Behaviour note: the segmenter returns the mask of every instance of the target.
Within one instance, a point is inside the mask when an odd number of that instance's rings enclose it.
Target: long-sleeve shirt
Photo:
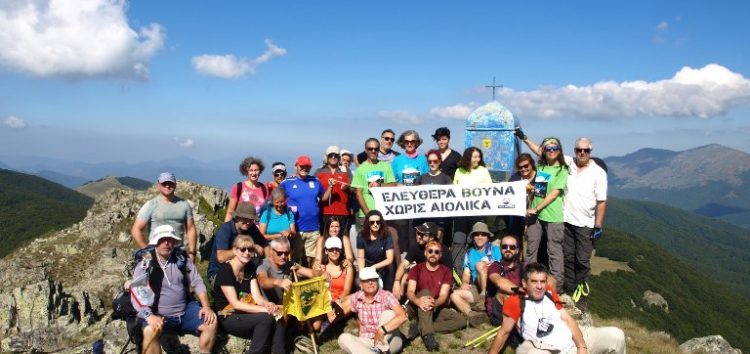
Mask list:
[[[178,316],[183,314],[187,305],[186,292],[183,281],[184,274],[179,268],[174,257],[170,257],[165,269],[163,269],[164,275],[161,286],[160,296],[158,306],[158,315],[167,317]],[[193,262],[186,260],[187,274],[189,278],[189,282],[194,291],[199,294],[208,292]],[[151,311],[150,306],[142,306],[131,297],[131,302],[139,317],[143,318],[143,313],[145,309]],[[143,276],[147,269],[143,265],[143,260],[136,265],[133,276],[134,280]],[[152,276],[155,272],[162,272],[162,267],[155,267],[151,272]]]

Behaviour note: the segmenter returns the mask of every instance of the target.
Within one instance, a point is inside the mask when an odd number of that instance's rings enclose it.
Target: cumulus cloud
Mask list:
[[[27,126],[26,121],[22,119],[14,116],[9,116],[3,119],[2,120],[2,124],[8,128],[17,129],[25,128]]]
[[[174,137],[173,139],[178,145],[179,146],[183,148],[189,148],[193,146],[194,144],[194,140],[190,138],[181,139],[177,137]]]
[[[472,111],[479,106],[474,102],[466,104],[458,104],[450,106],[432,108],[430,111],[430,114],[435,117],[442,118],[451,118],[464,119],[468,117]]]
[[[750,103],[750,81],[742,75],[717,64],[710,64],[700,68],[683,67],[672,78],[653,82],[643,81],[628,81],[622,82],[606,81],[587,86],[544,87],[531,91],[516,91],[510,88],[502,88],[498,94],[498,100],[520,117],[553,118],[561,117],[605,120],[622,118],[656,116],[669,117],[691,117],[708,118],[724,115],[731,107]],[[465,113],[474,106],[470,104],[434,108],[430,111],[435,116],[443,118],[465,118],[469,115]]]
[[[287,51],[286,49],[276,46],[271,39],[266,39],[265,43],[267,47],[266,51],[256,58],[238,58],[233,55],[210,55],[206,54],[198,56],[192,58],[192,63],[195,70],[202,74],[227,79],[237,79],[249,75],[254,75],[257,69],[260,65],[269,61],[274,57],[286,55]]]
[[[423,121],[423,118],[419,115],[415,113],[403,110],[396,111],[381,111],[376,114],[381,119],[389,120],[398,123],[418,124]]]
[[[161,25],[153,23],[136,31],[128,25],[126,13],[127,2],[123,0],[87,0],[83,1],[53,0],[0,1],[0,65],[13,70],[41,77],[60,77],[77,79],[87,77],[113,77],[140,80],[148,79],[150,59],[163,47],[166,37],[165,30]]]
[[[666,31],[669,27],[669,26],[668,22],[664,21],[661,21],[656,27],[657,31]]]

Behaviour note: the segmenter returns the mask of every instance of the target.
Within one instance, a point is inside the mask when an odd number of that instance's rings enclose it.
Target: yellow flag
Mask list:
[[[293,283],[292,288],[284,293],[283,306],[283,311],[284,315],[288,314],[296,317],[300,322],[317,316],[325,314],[331,311],[331,295],[327,284],[324,277],[320,276],[311,279]]]

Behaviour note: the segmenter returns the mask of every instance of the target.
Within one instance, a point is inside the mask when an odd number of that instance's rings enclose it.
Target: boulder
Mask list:
[[[661,294],[649,290],[645,290],[643,294],[643,301],[652,306],[659,308],[665,312],[665,313],[669,313],[669,305],[668,303]]]
[[[690,339],[679,346],[682,353],[689,354],[742,354],[741,350],[733,348],[722,336],[716,335]]]

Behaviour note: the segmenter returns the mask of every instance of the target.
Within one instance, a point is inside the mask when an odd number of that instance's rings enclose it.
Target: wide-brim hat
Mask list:
[[[256,220],[258,219],[258,217],[255,206],[248,202],[240,202],[237,207],[233,215],[235,217],[239,217]]]
[[[174,239],[180,243],[183,239],[177,235],[174,229],[171,225],[160,225],[153,230],[150,235],[149,242],[150,245],[157,245],[160,240],[164,238],[170,238]]]
[[[470,235],[471,233],[472,237],[475,233],[479,233],[480,232],[489,234],[489,237],[493,237],[494,235],[489,229],[487,225],[483,222],[478,222],[473,225]]]

